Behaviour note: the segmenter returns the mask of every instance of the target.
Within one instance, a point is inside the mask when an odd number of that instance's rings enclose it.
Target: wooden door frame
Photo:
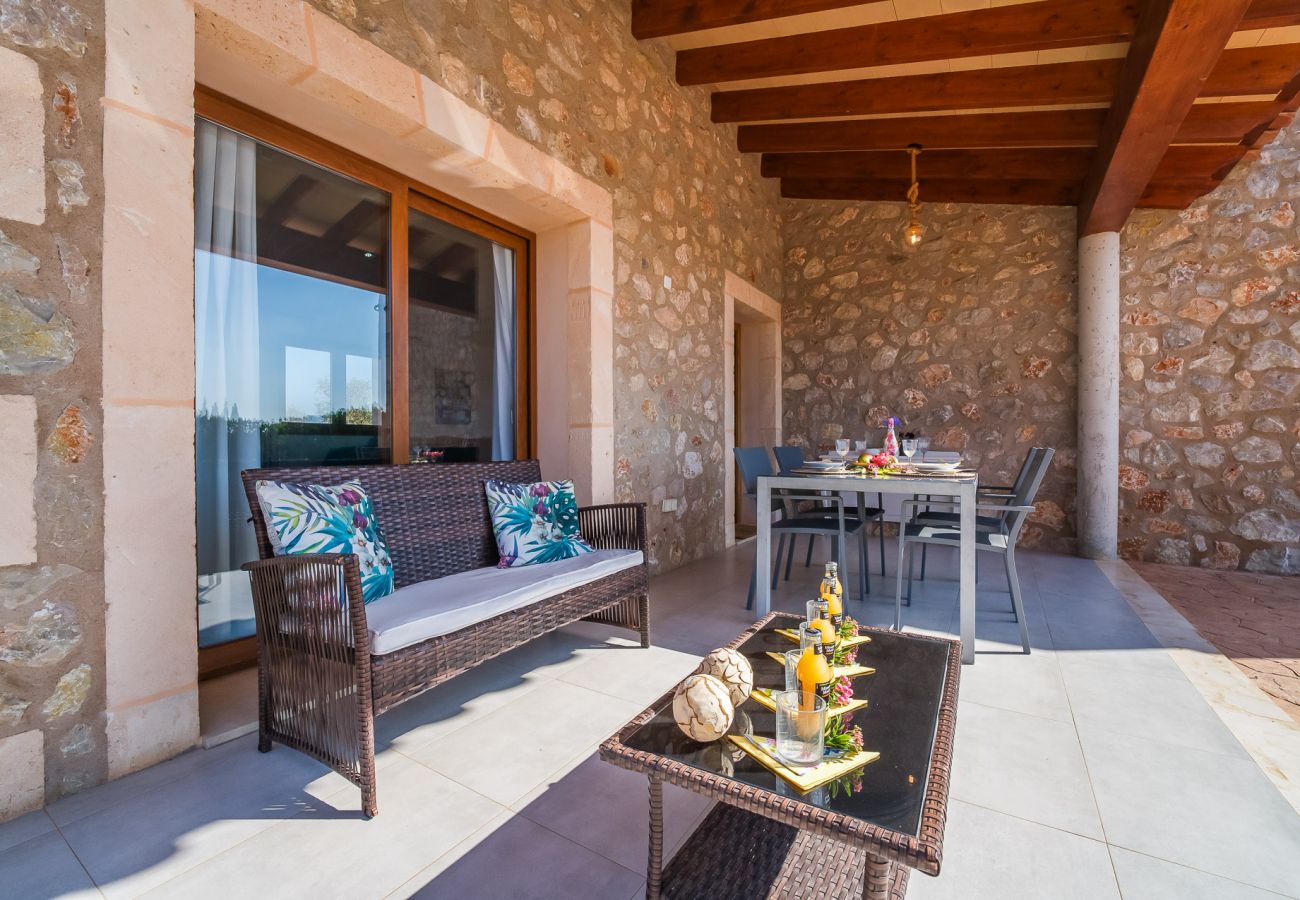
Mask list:
[[[384,426],[393,464],[409,464],[409,209],[415,209],[454,226],[514,249],[516,264],[516,397],[515,458],[530,458],[537,450],[536,381],[536,234],[366,158],[210,89],[195,85],[195,115],[238,132],[274,148],[390,194],[389,220],[388,287],[388,411]],[[245,638],[199,649],[199,680],[214,677],[256,662],[255,639]]]

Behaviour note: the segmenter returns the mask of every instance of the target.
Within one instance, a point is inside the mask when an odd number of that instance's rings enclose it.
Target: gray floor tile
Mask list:
[[[937,879],[914,873],[909,881],[908,900],[1094,900],[1120,900],[1106,844],[955,800],[949,807],[942,870]]]
[[[962,700],[1064,722],[1072,722],[1072,716],[1063,679],[1055,652],[1037,650],[1028,657],[1016,655],[980,655],[977,665],[965,667],[961,673],[960,692]]]
[[[644,872],[648,847],[648,787],[646,777],[604,762],[593,755],[522,808],[522,815],[633,871]],[[669,858],[712,806],[712,800],[666,783],[663,788],[664,800],[664,837],[665,857]]]
[[[523,817],[514,817],[447,865],[436,864],[403,887],[408,896],[424,898],[510,898],[514,900],[605,900],[632,896],[643,883],[643,876],[619,865]]]
[[[377,718],[375,728],[376,749],[391,747],[406,753],[416,750],[480,718],[490,712],[550,682],[545,676],[529,672],[521,673],[516,667],[499,664],[495,660],[478,667],[402,704]]]
[[[1300,818],[1252,761],[1178,747],[1172,744],[1102,732],[1082,732],[1081,739],[1108,841],[1115,845],[1284,894],[1300,895]]]
[[[280,897],[381,897],[395,889],[504,810],[499,805],[408,759],[387,770],[380,784],[380,815],[369,821],[359,816],[359,793],[349,795],[339,808],[314,808],[278,825],[165,883],[145,896],[161,898],[220,898],[266,896],[268,891]]]
[[[1146,738],[1245,759],[1248,755],[1195,687],[1188,680],[1153,677],[1121,667],[1070,660],[1063,662],[1062,670],[1076,723],[1080,732],[1101,731]]]
[[[622,700],[557,680],[523,698],[511,702],[438,741],[411,754],[414,759],[504,805],[510,805],[541,784],[579,752],[607,737],[644,708],[644,704]],[[502,741],[509,741],[509,765],[504,765],[505,756],[485,750]]]
[[[37,810],[0,824],[0,852],[40,835],[53,831],[55,827],[53,822],[44,810]]]
[[[965,702],[960,707],[950,796],[986,808],[1095,839],[1104,839],[1078,737],[1072,724]]]
[[[1143,900],[1275,900],[1280,895],[1206,873],[1113,846],[1111,853],[1120,888],[1125,897]]]
[[[558,676],[559,680],[623,699],[641,706],[673,687],[694,670],[700,664],[700,653],[690,653],[654,646],[649,648],[612,646],[591,654],[579,664],[566,669]]]
[[[51,832],[40,835],[0,853],[0,896],[25,900],[50,900],[57,897],[66,900],[80,900],[101,896],[81,864],[60,835]]]
[[[237,745],[243,752],[224,756],[225,765],[203,768],[155,789],[138,791],[128,799],[63,827],[63,835],[107,896],[133,896],[159,884],[276,824],[321,803],[308,793],[308,787],[328,770],[300,753],[279,747],[267,754],[259,754],[246,738],[210,752]]]

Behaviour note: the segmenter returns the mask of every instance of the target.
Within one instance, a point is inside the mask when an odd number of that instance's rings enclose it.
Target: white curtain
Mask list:
[[[493,392],[492,459],[497,460],[514,459],[516,362],[515,341],[515,259],[513,250],[493,243],[492,248],[493,258],[495,318]]]
[[[196,130],[195,203],[196,444],[199,569],[201,576],[236,570],[241,563],[257,558],[256,547],[239,476],[241,470],[258,466],[260,458],[259,343],[256,249],[256,143],[251,139],[201,119]]]

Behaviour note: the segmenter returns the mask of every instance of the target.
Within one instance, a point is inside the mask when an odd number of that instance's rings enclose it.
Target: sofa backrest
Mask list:
[[[538,460],[444,464],[382,465],[252,469],[241,473],[261,556],[264,560],[274,555],[256,497],[255,484],[258,480],[333,486],[352,480],[359,481],[371,499],[376,519],[384,534],[393,563],[396,587],[496,564],[499,558],[483,488],[486,479],[530,484],[541,480]]]

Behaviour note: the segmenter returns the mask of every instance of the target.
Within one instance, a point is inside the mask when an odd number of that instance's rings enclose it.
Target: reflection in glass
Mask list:
[[[409,285],[410,449],[412,461],[458,462],[513,459],[515,444],[515,251],[413,209],[410,214],[409,248],[410,260]]]
[[[258,556],[239,473],[252,467],[388,461],[387,343],[387,269],[388,195],[205,120],[197,121],[195,187],[196,440],[200,646],[209,646],[253,634],[253,618],[247,578],[238,568]]]

